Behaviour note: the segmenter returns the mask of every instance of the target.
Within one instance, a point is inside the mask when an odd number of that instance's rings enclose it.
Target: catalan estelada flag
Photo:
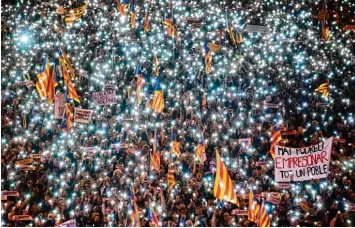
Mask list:
[[[236,192],[235,192],[233,184],[228,172],[227,168],[221,159],[218,149],[216,149],[216,172],[214,188],[214,196],[218,199],[230,202],[236,204],[239,208],[239,200],[238,200]]]
[[[165,11],[163,24],[166,25],[167,32],[170,37],[174,37],[175,33],[175,23],[174,19],[170,17],[166,9]]]
[[[175,129],[171,129],[171,151],[178,157],[182,156],[181,155],[180,147],[180,143],[177,141],[176,136],[174,130]]]
[[[316,87],[315,92],[317,92],[321,93],[324,97],[328,98],[329,94],[329,85],[328,83],[325,83],[321,84],[317,89]]]
[[[149,199],[148,206],[148,220],[150,224],[150,227],[160,227],[158,218],[155,212],[153,207],[151,206],[150,201]]]
[[[126,9],[128,5],[128,0],[117,0],[117,8],[120,13],[120,15],[126,16]]]
[[[153,62],[154,66],[154,70],[153,68],[154,74],[155,76],[159,76],[159,61],[157,56],[155,54]]]
[[[84,14],[88,5],[88,3],[85,3],[83,6],[69,10],[67,14],[66,14],[64,19],[66,24],[68,25],[72,25],[75,21],[78,21],[80,17]]]
[[[150,30],[149,14],[149,4],[148,6],[145,10],[145,14],[144,21],[143,25],[144,29],[145,32],[149,32]]]
[[[71,81],[70,79],[67,83],[67,86],[69,98],[74,100],[80,103],[80,98],[77,93],[72,82]]]
[[[258,223],[258,227],[270,227],[271,224],[270,219],[267,212],[265,202],[264,200],[261,206],[259,218]]]
[[[277,145],[282,139],[282,135],[280,130],[278,130],[274,132],[270,141],[271,145],[270,149],[270,153],[273,158],[274,160],[275,158],[275,153],[274,149],[275,145]]]
[[[142,94],[144,79],[143,81],[142,73],[140,67],[141,66],[137,66],[135,71],[135,75],[137,78],[137,86],[136,90],[137,96],[137,103],[140,104],[141,104],[142,100]]]
[[[201,137],[200,142],[199,142],[197,147],[196,154],[197,157],[200,162],[200,164],[203,164],[206,160],[207,159],[205,150],[205,146],[203,137]]]
[[[74,78],[75,76],[75,72],[71,64],[69,59],[66,54],[63,48],[61,46],[58,51],[59,57],[59,61],[62,67],[62,72],[64,79],[64,83],[66,84],[69,80]]]
[[[126,222],[126,227],[141,227],[141,226],[138,213],[138,208],[136,204],[136,199],[133,187],[132,185],[130,188],[130,199],[131,211],[130,215],[128,212]]]
[[[169,163],[168,172],[168,190],[171,191],[175,184],[176,183],[174,175],[174,171],[170,165]]]
[[[49,61],[45,60],[41,70],[40,71],[37,75],[36,88],[41,99],[46,98],[47,98],[47,94],[48,88],[47,89],[48,81],[49,76],[50,78],[51,72]]]
[[[52,104],[54,102],[55,96],[55,88],[57,84],[55,81],[55,73],[54,75],[55,70],[54,69],[56,68],[54,68],[50,70],[50,74],[47,81],[47,100],[48,104]]]
[[[260,210],[260,205],[253,193],[252,188],[251,186],[250,188],[249,197],[248,214],[248,220],[253,222],[256,223],[258,219]]]
[[[65,95],[65,109],[63,114],[62,125],[61,123],[62,130],[68,133],[69,133],[70,130],[73,124],[72,115],[71,107],[70,106],[68,94],[68,88]]]
[[[160,85],[160,77],[157,77],[156,79],[154,93],[153,99],[151,107],[154,111],[158,113],[162,113],[164,109],[165,104],[164,101],[164,96],[163,91]]]
[[[153,150],[150,156],[150,168],[152,169],[159,170],[160,168],[160,156],[158,144],[156,134],[156,130],[154,134]]]
[[[205,48],[205,70],[206,74],[209,74],[212,70],[212,54],[208,46],[208,43],[205,39],[205,46],[204,44]]]
[[[130,20],[131,28],[135,28],[136,19],[135,4],[135,0],[132,0],[130,7],[130,16],[131,14]]]

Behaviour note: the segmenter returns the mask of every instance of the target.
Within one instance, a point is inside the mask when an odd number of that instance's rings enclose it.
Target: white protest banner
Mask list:
[[[99,105],[100,106],[104,105],[115,104],[117,103],[116,92],[115,90],[106,90],[108,91],[93,92],[92,94],[92,98],[95,105]]]
[[[93,111],[88,109],[85,109],[75,108],[74,113],[74,120],[75,122],[86,123],[90,123],[91,121]]]
[[[278,182],[303,181],[314,179],[326,178],[329,170],[329,165],[332,146],[333,138],[331,137],[325,141],[315,145],[307,147],[300,148],[296,148],[284,147],[276,145],[274,150],[275,154],[275,181]]]
[[[253,32],[267,33],[269,32],[269,28],[267,26],[253,25],[247,24],[245,30],[248,32],[255,33]]]
[[[17,191],[9,191],[5,190],[1,192],[1,195],[4,196],[13,196],[18,197],[19,196],[19,192]]]
[[[234,210],[233,210],[231,214],[236,215],[243,216],[247,216],[248,214],[248,210],[240,210],[236,209]]]
[[[65,97],[64,94],[56,94],[55,97],[55,118],[58,119],[62,119],[63,117],[63,115],[65,107],[65,100],[64,102]]]

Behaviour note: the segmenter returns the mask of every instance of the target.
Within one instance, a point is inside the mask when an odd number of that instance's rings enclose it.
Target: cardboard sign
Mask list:
[[[18,197],[19,196],[19,192],[17,191],[9,191],[5,190],[1,192],[1,195],[4,196],[11,196]]]
[[[254,33],[255,32],[265,33],[269,33],[269,28],[267,26],[253,25],[247,24],[245,30],[248,32]]]
[[[25,159],[16,161],[16,164],[19,165],[24,165],[29,164],[33,162],[33,158],[27,158],[29,159]]]
[[[17,221],[31,221],[33,220],[32,216],[28,215],[14,215],[12,218],[12,220]]]
[[[242,145],[244,144],[250,146],[252,142],[251,139],[252,138],[244,138],[242,139],[238,139],[238,143]]]
[[[314,179],[326,178],[329,170],[330,157],[332,148],[333,138],[330,138],[325,141],[315,145],[307,147],[300,148],[296,148],[284,147],[276,145],[274,149],[275,155],[275,181],[278,182],[303,181]]]
[[[115,90],[106,90],[108,91],[93,92],[92,94],[92,98],[95,105],[103,106],[104,105],[115,104],[117,103],[116,92]]]
[[[74,120],[75,122],[86,123],[90,123],[92,118],[92,115],[93,111],[88,109],[84,109],[76,108],[74,110]]]
[[[248,210],[240,210],[236,209],[234,210],[233,210],[231,214],[236,215],[243,216],[247,216],[248,214]]]
[[[65,106],[65,98],[64,94],[56,94],[55,97],[55,118],[58,119],[62,119],[63,117]]]

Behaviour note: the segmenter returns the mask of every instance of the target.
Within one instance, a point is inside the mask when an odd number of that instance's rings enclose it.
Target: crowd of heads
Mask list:
[[[1,190],[18,192],[18,196],[7,196],[2,202],[2,226],[55,226],[70,221],[75,221],[76,226],[126,226],[133,213],[141,226],[153,226],[148,208],[153,208],[161,226],[256,226],[247,216],[234,214],[235,209],[248,210],[248,190],[253,189],[255,196],[265,192],[278,192],[281,196],[279,204],[268,203],[267,208],[272,226],[354,226],[355,212],[348,209],[350,205],[355,204],[355,180],[354,163],[355,133],[354,120],[355,106],[354,31],[344,31],[343,26],[353,23],[355,6],[351,1],[303,2],[293,1],[135,1],[136,22],[132,29],[128,6],[125,15],[121,15],[114,0],[90,0],[85,13],[71,26],[66,25],[60,8],[69,9],[82,6],[84,1],[55,1],[48,3],[22,0],[2,7],[1,74]],[[275,126],[293,134],[282,136],[281,145],[297,148],[316,144],[330,137],[335,137],[332,149],[328,178],[292,183],[290,188],[281,188],[274,180],[274,161],[270,153],[270,140]],[[70,100],[70,109],[80,108],[93,110],[92,120],[88,124],[75,122],[69,131],[63,131],[62,119],[54,118],[55,103],[49,104],[39,97],[35,84],[44,60],[57,64],[59,46],[65,50],[76,73],[73,83],[81,101]],[[240,202],[240,206],[216,199],[213,193],[216,159],[217,148],[228,170]],[[157,78],[154,74],[154,55],[159,58],[159,78],[164,95],[165,106],[162,113],[155,113],[150,107]],[[115,86],[117,103],[104,106],[94,105],[92,92],[104,90],[106,85]],[[205,74],[205,41],[220,45],[220,51],[212,53],[212,72]],[[330,40],[321,37],[321,21],[317,16],[327,6]],[[156,140],[161,158],[160,170],[151,169],[148,160]],[[163,22],[165,13],[176,19],[177,36],[169,37]],[[141,104],[137,102],[137,78],[134,72],[137,66],[141,67],[144,80]],[[207,159],[201,164],[195,155],[201,137],[205,142]],[[235,33],[242,35],[243,42],[234,45],[226,28],[227,21]],[[171,136],[173,132],[181,146],[181,157],[171,152]],[[268,26],[268,31],[251,33],[246,30],[247,24]],[[314,91],[323,83],[329,83],[329,96],[325,97]],[[175,186],[169,191],[167,176],[169,167],[174,170]],[[151,29],[148,33],[143,30],[144,16],[148,9]],[[56,94],[66,93],[62,78],[56,88]],[[31,220],[16,220],[15,215],[29,215]],[[239,140],[249,138],[251,143],[241,144]],[[131,209],[133,200],[138,213]],[[207,105],[202,104],[205,96]],[[338,19],[331,15],[338,13]],[[265,103],[275,105],[266,107]],[[20,164],[27,159],[28,163]]]

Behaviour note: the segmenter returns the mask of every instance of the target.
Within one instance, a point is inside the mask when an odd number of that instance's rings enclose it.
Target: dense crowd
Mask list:
[[[355,204],[355,176],[354,167],[355,129],[354,124],[355,102],[355,66],[353,62],[355,33],[342,30],[342,26],[352,22],[355,4],[348,1],[327,1],[327,12],[339,12],[341,20],[329,17],[331,37],[329,41],[321,39],[318,15],[324,1],[317,4],[312,1],[246,1],[223,3],[216,1],[171,1],[178,26],[178,36],[173,38],[167,36],[162,20],[165,7],[169,7],[169,1],[150,1],[151,32],[145,33],[142,28],[144,13],[144,1],[136,1],[137,25],[132,29],[127,16],[120,16],[114,0],[90,1],[85,14],[70,27],[65,25],[63,15],[57,13],[58,5],[68,9],[82,6],[84,1],[55,1],[49,5],[34,1],[19,1],[15,4],[2,6],[1,75],[1,190],[18,192],[18,196],[2,197],[2,226],[56,226],[69,221],[75,221],[76,226],[126,226],[133,214],[142,226],[153,226],[148,208],[153,208],[161,226],[257,226],[244,215],[235,215],[235,209],[247,210],[249,188],[258,196],[263,192],[279,192],[281,197],[278,204],[267,203],[267,208],[272,226],[355,226],[355,211],[349,210],[349,205]],[[62,119],[54,119],[54,105],[40,99],[35,85],[38,73],[45,59],[55,63],[59,44],[65,49],[76,72],[75,87],[80,97],[80,103],[72,100],[71,107],[95,110],[90,124],[75,123],[68,133],[63,131]],[[291,186],[281,187],[274,180],[274,163],[270,153],[270,139],[276,126],[291,134],[282,135],[281,145],[298,148],[316,144],[330,137],[334,137],[328,178],[301,182],[290,182]],[[240,206],[216,199],[213,192],[217,147],[220,151],[240,201]],[[265,34],[242,31],[243,42],[234,46],[224,26],[225,8],[236,31],[247,24],[269,25],[271,32]],[[154,89],[153,58],[155,54],[159,59],[159,69],[165,104],[162,115],[149,108]],[[91,94],[104,89],[105,85],[115,85],[117,104],[105,106],[93,105]],[[205,40],[221,44],[221,51],[213,53],[212,73],[205,73],[203,48]],[[161,160],[160,170],[150,169],[149,154],[153,147],[155,132]],[[142,104],[137,103],[137,79],[134,73],[137,65],[142,68],[144,80]],[[205,142],[207,160],[200,164],[195,153],[202,136]],[[181,156],[177,157],[171,150],[171,136],[173,132],[181,146]],[[324,82],[330,83],[329,98],[313,91]],[[170,192],[167,181],[168,166],[172,167],[176,183]],[[14,220],[16,215],[30,215],[32,220]],[[55,93],[65,93],[63,82],[59,82]],[[132,191],[138,212],[132,210]],[[241,144],[239,139],[251,139],[250,144]],[[202,18],[191,24],[187,17]],[[18,161],[31,159],[25,166]],[[265,102],[278,107],[266,107]],[[207,103],[202,106],[205,93]]]

